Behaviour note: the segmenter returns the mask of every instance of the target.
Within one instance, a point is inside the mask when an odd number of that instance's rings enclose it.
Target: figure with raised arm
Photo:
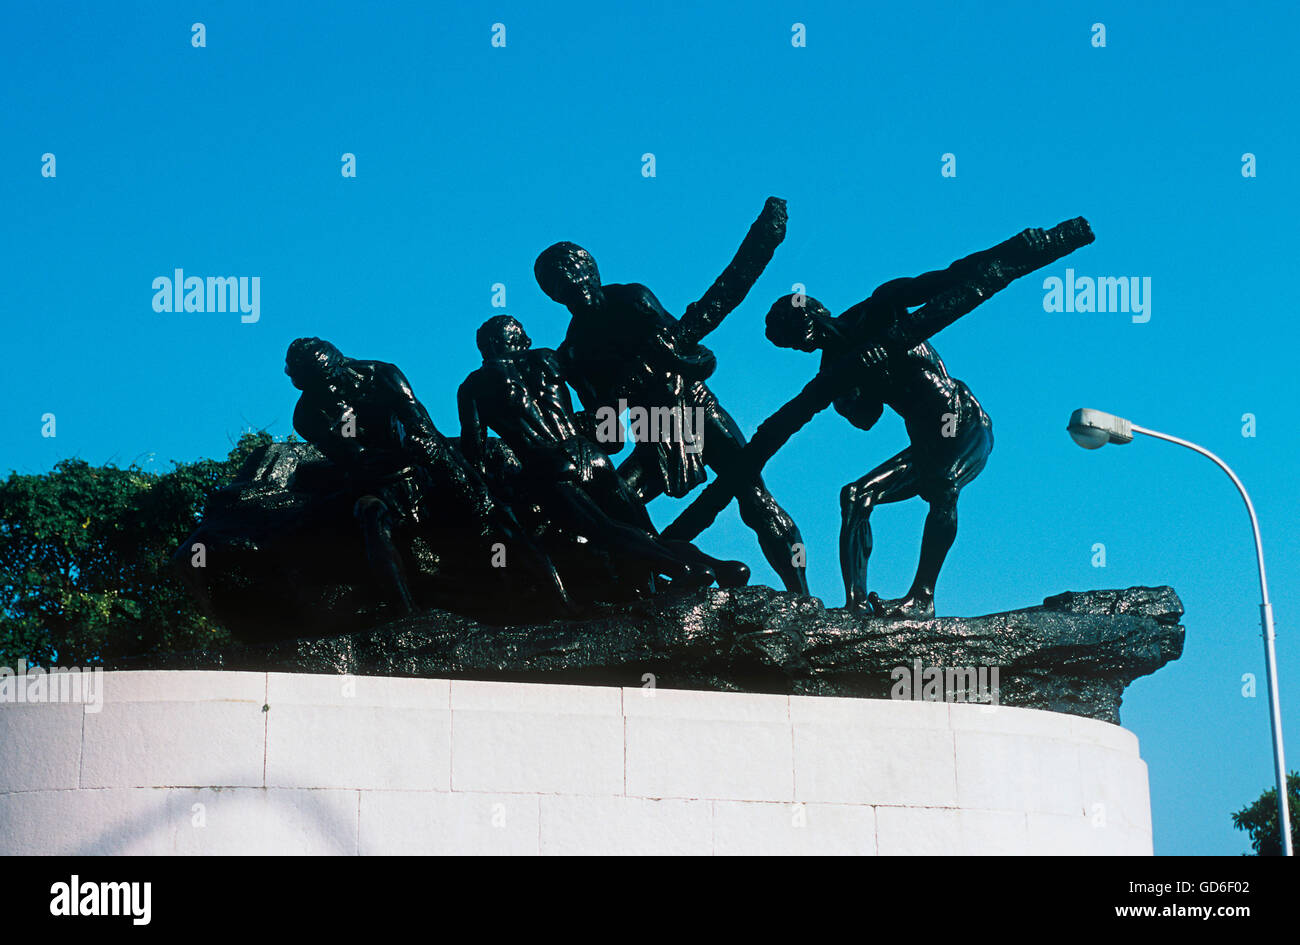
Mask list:
[[[958,494],[982,471],[993,447],[992,422],[968,386],[950,375],[928,336],[973,309],[1020,276],[1093,239],[1086,222],[1076,218],[1048,231],[1031,228],[996,246],[960,259],[945,269],[883,283],[866,299],[836,317],[819,301],[806,295],[786,295],[773,304],[766,317],[766,336],[777,346],[822,354],[819,378],[831,379],[834,410],[861,430],[871,430],[887,406],[904,420],[911,445],[841,489],[839,553],[847,607],[870,608],[878,617],[927,618],[935,615],[935,585],[956,535]],[[928,504],[916,576],[904,598],[885,600],[867,590],[867,566],[873,547],[870,517],[876,506],[919,497]]]
[[[556,243],[540,254],[533,268],[539,285],[551,299],[566,306],[572,316],[566,336],[556,355],[588,414],[624,407],[686,419],[701,416],[704,426],[691,435],[640,440],[618,470],[636,497],[647,503],[660,494],[683,497],[706,480],[706,467],[720,473],[729,468],[746,444],[742,431],[705,383],[716,367],[715,355],[700,342],[743,300],[785,236],[785,202],[770,197],[733,259],[702,298],[688,306],[680,319],[672,317],[647,286],[639,284],[603,284],[594,259],[585,249],[571,242]],[[805,550],[796,524],[755,475],[738,492],[741,519],[755,532],[763,553],[788,590],[807,594]]]

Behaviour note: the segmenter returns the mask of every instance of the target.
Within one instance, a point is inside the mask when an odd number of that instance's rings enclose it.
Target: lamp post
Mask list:
[[[1261,596],[1260,610],[1264,644],[1274,764],[1278,798],[1279,827],[1283,856],[1293,855],[1276,664],[1273,613],[1268,591],[1259,527],[1252,501],[1236,474],[1216,455],[1189,441],[1138,426],[1123,418],[1083,407],[1072,414],[1067,429],[1076,443],[1086,449],[1096,449],[1111,443],[1123,445],[1132,442],[1134,434],[1141,434],[1186,447],[1210,459],[1230,477],[1243,499],[1250,518],[1255,544]]]

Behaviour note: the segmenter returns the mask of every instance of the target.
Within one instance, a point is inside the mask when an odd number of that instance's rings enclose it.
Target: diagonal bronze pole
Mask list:
[[[890,324],[878,326],[873,335],[824,368],[793,398],[762,422],[734,465],[718,475],[691,504],[662,533],[666,539],[691,541],[712,523],[743,485],[759,475],[769,459],[800,429],[834,401],[842,391],[852,386],[852,370],[864,352],[881,347],[913,347],[945,328],[1015,280],[1065,256],[1095,239],[1087,221],[1079,216],[1045,231],[1026,230],[994,247],[972,277]]]

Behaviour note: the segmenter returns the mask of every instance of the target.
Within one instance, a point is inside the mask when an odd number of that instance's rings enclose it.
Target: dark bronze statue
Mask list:
[[[840,563],[848,607],[870,607],[877,616],[926,618],[934,615],[934,590],[940,571],[957,533],[957,494],[982,470],[993,447],[992,422],[965,383],[950,376],[934,347],[926,340],[911,348],[880,347],[868,349],[857,358],[856,386],[835,398],[833,409],[858,429],[871,430],[887,405],[904,420],[911,445],[841,490]],[[969,257],[946,270],[883,284],[867,299],[836,318],[814,297],[785,296],[772,306],[766,320],[766,337],[779,346],[809,352],[821,350],[823,368],[843,350],[850,350],[880,309],[920,305],[972,275],[976,257]],[[907,500],[918,496],[928,504],[917,573],[905,598],[887,601],[867,592],[867,563],[872,550],[871,511],[878,505]]]
[[[707,526],[728,498],[728,491],[758,468],[805,422],[829,404],[858,428],[870,430],[887,405],[904,419],[912,445],[842,490],[840,556],[848,606],[870,606],[877,615],[897,618],[934,616],[934,586],[957,531],[957,493],[981,471],[993,446],[990,420],[965,384],[951,377],[927,339],[1019,277],[1093,241],[1087,222],[1078,217],[1047,231],[1032,228],[990,249],[958,260],[946,269],[884,283],[868,298],[835,319],[819,301],[805,296],[785,296],[772,306],[767,317],[767,336],[779,346],[823,353],[821,370],[803,391],[762,425],[742,458],[734,465],[731,481],[717,480],[664,534],[683,539]],[[916,496],[930,503],[916,577],[906,597],[887,601],[866,592],[866,564],[872,548],[869,518],[873,506]]]
[[[345,358],[334,345],[317,338],[299,338],[289,345],[284,371],[302,394],[292,417],[295,430],[349,477],[351,491],[357,495],[353,513],[361,527],[368,563],[392,603],[405,613],[416,609],[397,537],[431,525],[457,534],[474,547],[463,550],[487,560],[496,541],[507,542],[527,573],[561,610],[570,608],[567,594],[552,564],[523,532],[510,509],[495,498],[481,476],[437,429],[401,371],[391,363]],[[437,499],[438,521],[432,522],[426,509],[433,497]],[[503,580],[517,576],[510,569],[502,568]]]
[[[785,236],[785,201],[770,197],[729,266],[699,301],[689,305],[680,320],[670,315],[646,286],[638,284],[603,284],[594,259],[584,248],[568,242],[557,243],[541,253],[535,264],[536,279],[547,296],[569,308],[572,318],[558,356],[566,377],[580,396],[587,413],[625,406],[643,411],[673,413],[679,417],[703,416],[703,428],[694,435],[639,441],[618,471],[634,494],[644,503],[661,494],[682,497],[706,480],[705,466],[720,474],[732,467],[746,443],[742,432],[705,383],[716,367],[715,357],[701,342],[744,298]],[[793,521],[756,475],[748,477],[738,490],[740,515],[757,536],[765,556],[788,590],[808,594],[801,537]],[[613,450],[615,445],[601,441],[601,446]]]
[[[644,284],[603,284],[591,254],[573,243],[556,243],[538,256],[534,269],[540,287],[572,315],[559,350],[535,349],[519,321],[501,314],[483,323],[476,339],[484,361],[459,388],[460,442],[442,436],[397,366],[351,359],[320,338],[299,338],[289,346],[284,369],[301,393],[292,423],[307,443],[271,443],[257,449],[205,511],[204,520],[172,559],[211,614],[238,621],[244,633],[273,639],[302,616],[340,631],[422,608],[439,607],[505,628],[543,613],[577,614],[579,607],[616,605],[657,590],[660,576],[677,591],[746,585],[750,572],[742,562],[711,558],[692,543],[732,498],[788,591],[808,594],[800,532],[760,478],[763,466],[797,430],[828,405],[861,430],[871,430],[888,407],[904,419],[909,446],[842,490],[840,560],[848,605],[890,619],[933,617],[936,582],[956,536],[958,494],[982,471],[993,445],[991,421],[967,386],[951,376],[928,339],[1019,278],[1094,241],[1087,221],[1076,217],[1048,230],[1032,229],[938,271],[885,283],[839,317],[807,295],[784,296],[767,312],[766,336],[779,346],[821,354],[820,368],[804,389],[760,425],[749,442],[708,387],[717,359],[701,341],[744,300],[786,235],[785,203],[770,197],[728,266],[702,297],[674,319]],[[866,587],[874,507],[915,497],[929,503],[915,578],[905,597],[884,601]],[[710,468],[715,475],[670,526],[658,532],[645,503],[662,494],[682,498],[706,482]],[[622,413],[676,421],[632,428],[632,454],[616,469],[610,457],[623,449]],[[571,387],[586,409],[576,412]]]
[[[749,572],[744,563],[711,559],[689,543],[663,541],[657,533],[643,505],[619,475],[606,452],[580,432],[561,364],[553,349],[535,349],[519,321],[502,314],[486,321],[476,334],[484,365],[469,375],[458,391],[462,450],[468,461],[486,476],[487,430],[494,430],[521,463],[522,492],[537,500],[548,517],[566,531],[586,538],[619,565],[634,563],[651,575],[659,574],[671,577],[674,588],[695,589],[717,581],[726,587],[746,584]]]

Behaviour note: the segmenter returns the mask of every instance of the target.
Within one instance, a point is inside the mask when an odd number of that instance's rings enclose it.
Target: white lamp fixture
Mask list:
[[[1086,449],[1097,449],[1109,443],[1126,444],[1133,440],[1133,426],[1125,419],[1093,409],[1081,408],[1072,413],[1067,430],[1078,445]]]

